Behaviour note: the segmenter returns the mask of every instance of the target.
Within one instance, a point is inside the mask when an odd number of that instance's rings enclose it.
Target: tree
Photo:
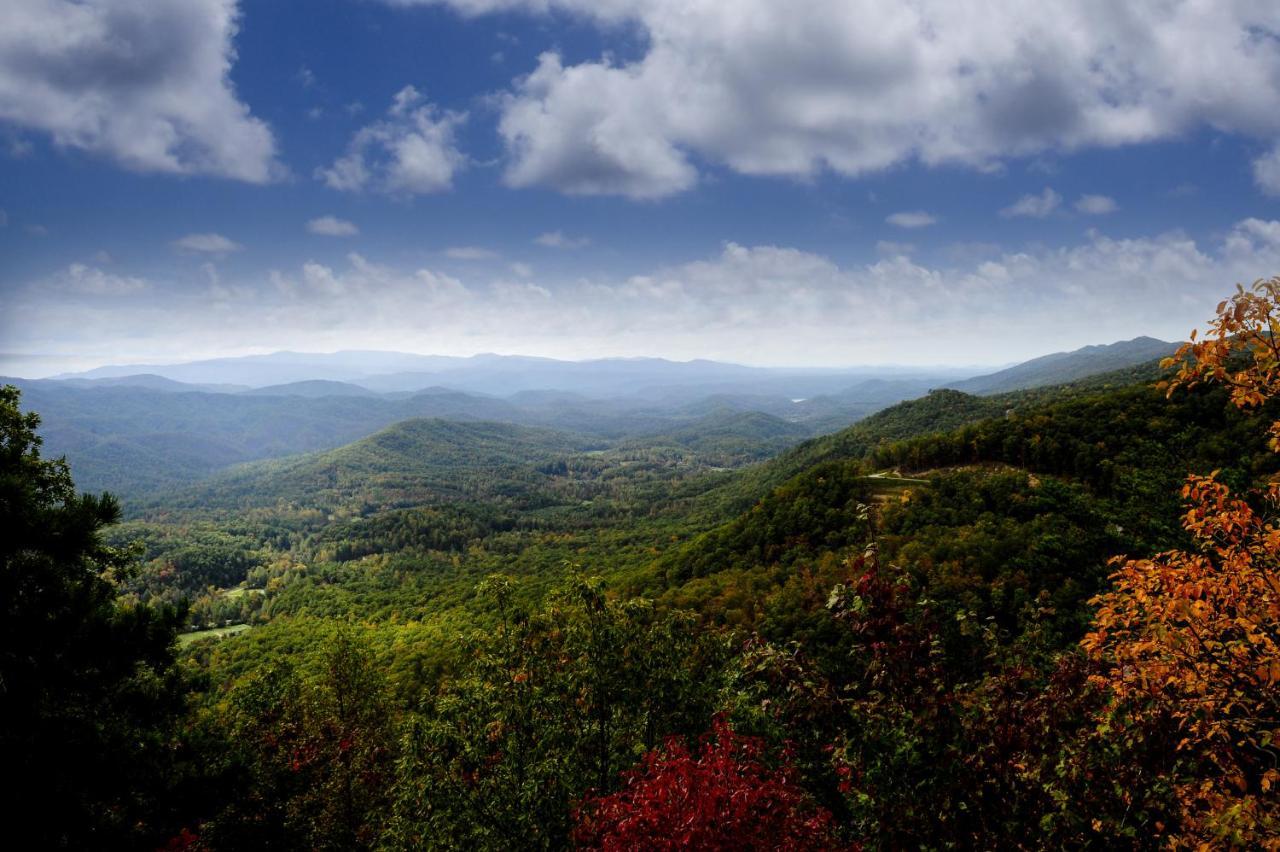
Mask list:
[[[589,799],[579,811],[575,839],[584,848],[608,850],[814,850],[835,848],[831,814],[815,805],[798,784],[787,756],[775,767],[766,762],[762,739],[737,735],[721,717],[694,754],[677,738],[669,739],[664,748],[648,752],[640,766],[626,774],[623,787],[613,794]]]
[[[215,848],[256,848],[363,849],[375,846],[389,806],[388,796],[395,759],[395,713],[389,698],[387,681],[355,625],[339,625],[310,637],[321,650],[298,666],[286,664],[267,666],[244,679],[229,692],[225,740],[248,775],[234,799],[198,833]]]
[[[688,614],[659,612],[646,600],[617,601],[607,596],[601,579],[578,575],[552,594],[546,605],[529,612],[518,605],[510,579],[495,575],[480,587],[501,619],[495,630],[474,639],[466,667],[429,697],[409,726],[400,763],[388,843],[402,847],[475,848],[561,848],[569,842],[572,806],[591,789],[605,795],[619,784],[619,772],[671,734],[693,734],[705,728],[719,690],[727,649],[718,636],[701,631]]]
[[[147,842],[158,831],[159,797],[176,720],[186,693],[174,664],[174,639],[183,614],[175,609],[119,604],[118,585],[134,568],[131,552],[105,546],[99,533],[119,518],[119,504],[109,495],[77,494],[65,461],[41,459],[37,414],[21,412],[17,388],[0,387],[0,548],[0,764],[5,776],[5,838],[17,848],[107,848]]]
[[[1098,611],[1083,647],[1107,668],[1097,681],[1111,692],[1105,723],[1114,731],[1173,730],[1176,744],[1173,766],[1179,825],[1170,828],[1180,844],[1191,846],[1230,844],[1280,849],[1280,649],[1280,528],[1274,511],[1280,507],[1280,481],[1240,497],[1211,475],[1189,477],[1182,492],[1187,505],[1182,524],[1195,543],[1195,551],[1169,550],[1150,559],[1118,560],[1112,589],[1094,600]],[[1280,392],[1280,277],[1258,282],[1218,306],[1208,339],[1186,343],[1167,364],[1180,367],[1168,386],[1169,393],[1204,382],[1225,384],[1237,408],[1257,410]],[[1270,425],[1271,449],[1280,451],[1279,419]]]

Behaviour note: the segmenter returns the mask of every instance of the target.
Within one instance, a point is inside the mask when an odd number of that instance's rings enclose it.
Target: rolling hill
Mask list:
[[[197,486],[163,496],[158,502],[166,507],[203,509],[269,507],[281,504],[326,509],[357,506],[366,511],[465,499],[523,503],[536,501],[537,466],[557,458],[600,447],[589,438],[543,429],[488,422],[458,422],[422,418],[402,421],[361,440],[333,450],[243,465],[222,473]]]

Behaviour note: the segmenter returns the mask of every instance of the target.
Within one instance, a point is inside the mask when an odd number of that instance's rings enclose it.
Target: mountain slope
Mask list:
[[[1088,623],[1082,604],[1106,584],[1109,558],[1121,553],[1139,557],[1187,544],[1179,523],[1180,487],[1188,472],[1219,471],[1220,479],[1239,491],[1273,476],[1278,461],[1265,444],[1265,427],[1277,412],[1241,414],[1220,389],[1202,388],[1170,397],[1146,383],[1125,386],[1060,389],[1058,397],[1028,396],[1025,404],[949,429],[918,430],[918,436],[870,444],[870,439],[923,425],[918,416],[964,418],[1009,400],[942,391],[885,412],[873,429],[852,428],[835,441],[820,439],[757,469],[779,468],[794,474],[733,515],[666,550],[654,563],[650,593],[665,588],[673,600],[719,618],[735,585],[757,588],[833,567],[862,544],[857,533],[865,515],[857,504],[872,504],[884,480],[869,475],[892,468],[903,473],[891,493],[901,498],[881,502],[874,514],[882,559],[909,570],[914,581],[930,587],[929,597],[960,614],[990,611],[999,630],[1049,629],[1057,642],[1074,643]]]
[[[756,466],[743,471],[722,485],[707,490],[696,498],[702,510],[715,515],[744,510],[769,492],[804,471],[825,463],[860,459],[880,445],[919,436],[949,432],[966,425],[1030,408],[1121,388],[1148,385],[1164,375],[1158,362],[1147,361],[1134,366],[1090,376],[1071,382],[983,396],[948,388],[935,390],[921,397],[884,408],[844,429],[803,441]]]
[[[757,411],[741,411],[725,408],[710,413],[693,421],[657,435],[648,435],[622,442],[620,449],[675,445],[691,451],[707,463],[723,467],[735,467],[769,458],[813,434],[807,426]]]
[[[1107,345],[1088,346],[1069,352],[1059,352],[1033,359],[994,373],[950,383],[948,387],[974,394],[986,395],[1016,390],[1066,383],[1098,374],[1134,366],[1172,355],[1178,345],[1149,337],[1140,337]]]
[[[464,499],[525,503],[536,500],[537,465],[598,446],[589,439],[544,429],[489,422],[462,423],[436,419],[414,419],[397,423],[371,436],[333,450],[247,464],[217,475],[203,484],[158,499],[156,504],[174,508],[234,508],[271,507],[282,503],[313,508],[360,507],[362,512]]]

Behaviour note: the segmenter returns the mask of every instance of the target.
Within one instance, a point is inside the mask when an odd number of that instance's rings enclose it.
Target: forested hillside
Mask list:
[[[6,546],[5,748],[66,801],[67,820],[30,829],[34,846],[240,848],[654,848],[675,823],[740,848],[934,848],[1264,846],[1276,837],[1274,721],[1277,654],[1274,531],[1263,512],[1274,499],[1275,353],[1266,327],[1280,301],[1275,282],[1224,311],[1215,348],[1189,343],[1164,389],[1149,362],[1065,384],[984,396],[940,389],[813,440],[803,425],[771,414],[712,406],[642,435],[439,417],[405,419],[337,448],[243,464],[134,501],[124,524],[111,498],[75,497],[65,465],[41,457],[29,398],[4,391],[2,507],[18,537]],[[35,624],[26,599],[37,592],[81,602],[59,613],[88,621]],[[326,411],[357,412],[382,398],[321,395]],[[66,670],[23,663],[43,643]],[[69,763],[73,748],[90,749],[102,763],[82,770]],[[1188,694],[1214,700],[1211,712],[1188,711]],[[198,418],[207,402],[174,394]],[[501,405],[552,405],[546,394]]]

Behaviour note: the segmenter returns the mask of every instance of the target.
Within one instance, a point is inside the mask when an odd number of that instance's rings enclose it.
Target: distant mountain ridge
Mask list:
[[[141,373],[118,376],[95,378],[68,378],[59,380],[71,386],[85,388],[127,387],[160,391],[177,392],[238,393],[250,390],[248,385],[221,383],[196,383],[179,381],[151,373]]]
[[[1173,354],[1179,344],[1142,336],[1131,340],[1102,345],[1090,345],[1077,350],[1045,355],[990,374],[950,383],[946,387],[978,395],[986,395],[1066,383],[1098,374],[1109,372],[1158,360]]]
[[[466,358],[391,352],[350,351],[331,353],[287,352],[169,364],[106,366],[79,373],[56,375],[53,380],[94,384],[104,380],[119,380],[142,373],[175,382],[210,385],[236,385],[258,389],[318,381],[355,384],[380,393],[416,392],[434,386],[504,397],[526,391],[564,391],[601,397],[643,394],[662,396],[678,388],[700,396],[716,393],[762,393],[804,397],[839,393],[862,379],[904,377],[937,383],[964,378],[974,371],[950,368],[857,367],[847,368],[780,368],[758,367],[700,359],[679,362],[662,358],[609,358],[575,361],[526,356],[482,354]]]
[[[939,367],[766,368],[706,360],[675,361],[662,358],[607,358],[577,361],[527,356],[486,354],[463,357],[368,351],[321,353],[283,352],[173,364],[109,366],[53,378],[78,387],[130,386],[156,390],[291,396],[316,398],[326,396],[411,395],[432,387],[503,398],[518,394],[575,395],[602,398],[643,395],[658,400],[681,396],[690,402],[717,395],[786,397],[802,406],[801,418],[838,428],[851,408],[864,415],[888,403],[914,397],[931,388],[945,387],[983,395],[1064,383],[1164,358],[1178,345],[1146,336],[1045,355],[994,372],[973,376],[973,370]]]
[[[335,396],[378,397],[377,392],[353,383],[319,379],[312,379],[245,390],[244,395],[263,396],[294,396],[312,398]]]

